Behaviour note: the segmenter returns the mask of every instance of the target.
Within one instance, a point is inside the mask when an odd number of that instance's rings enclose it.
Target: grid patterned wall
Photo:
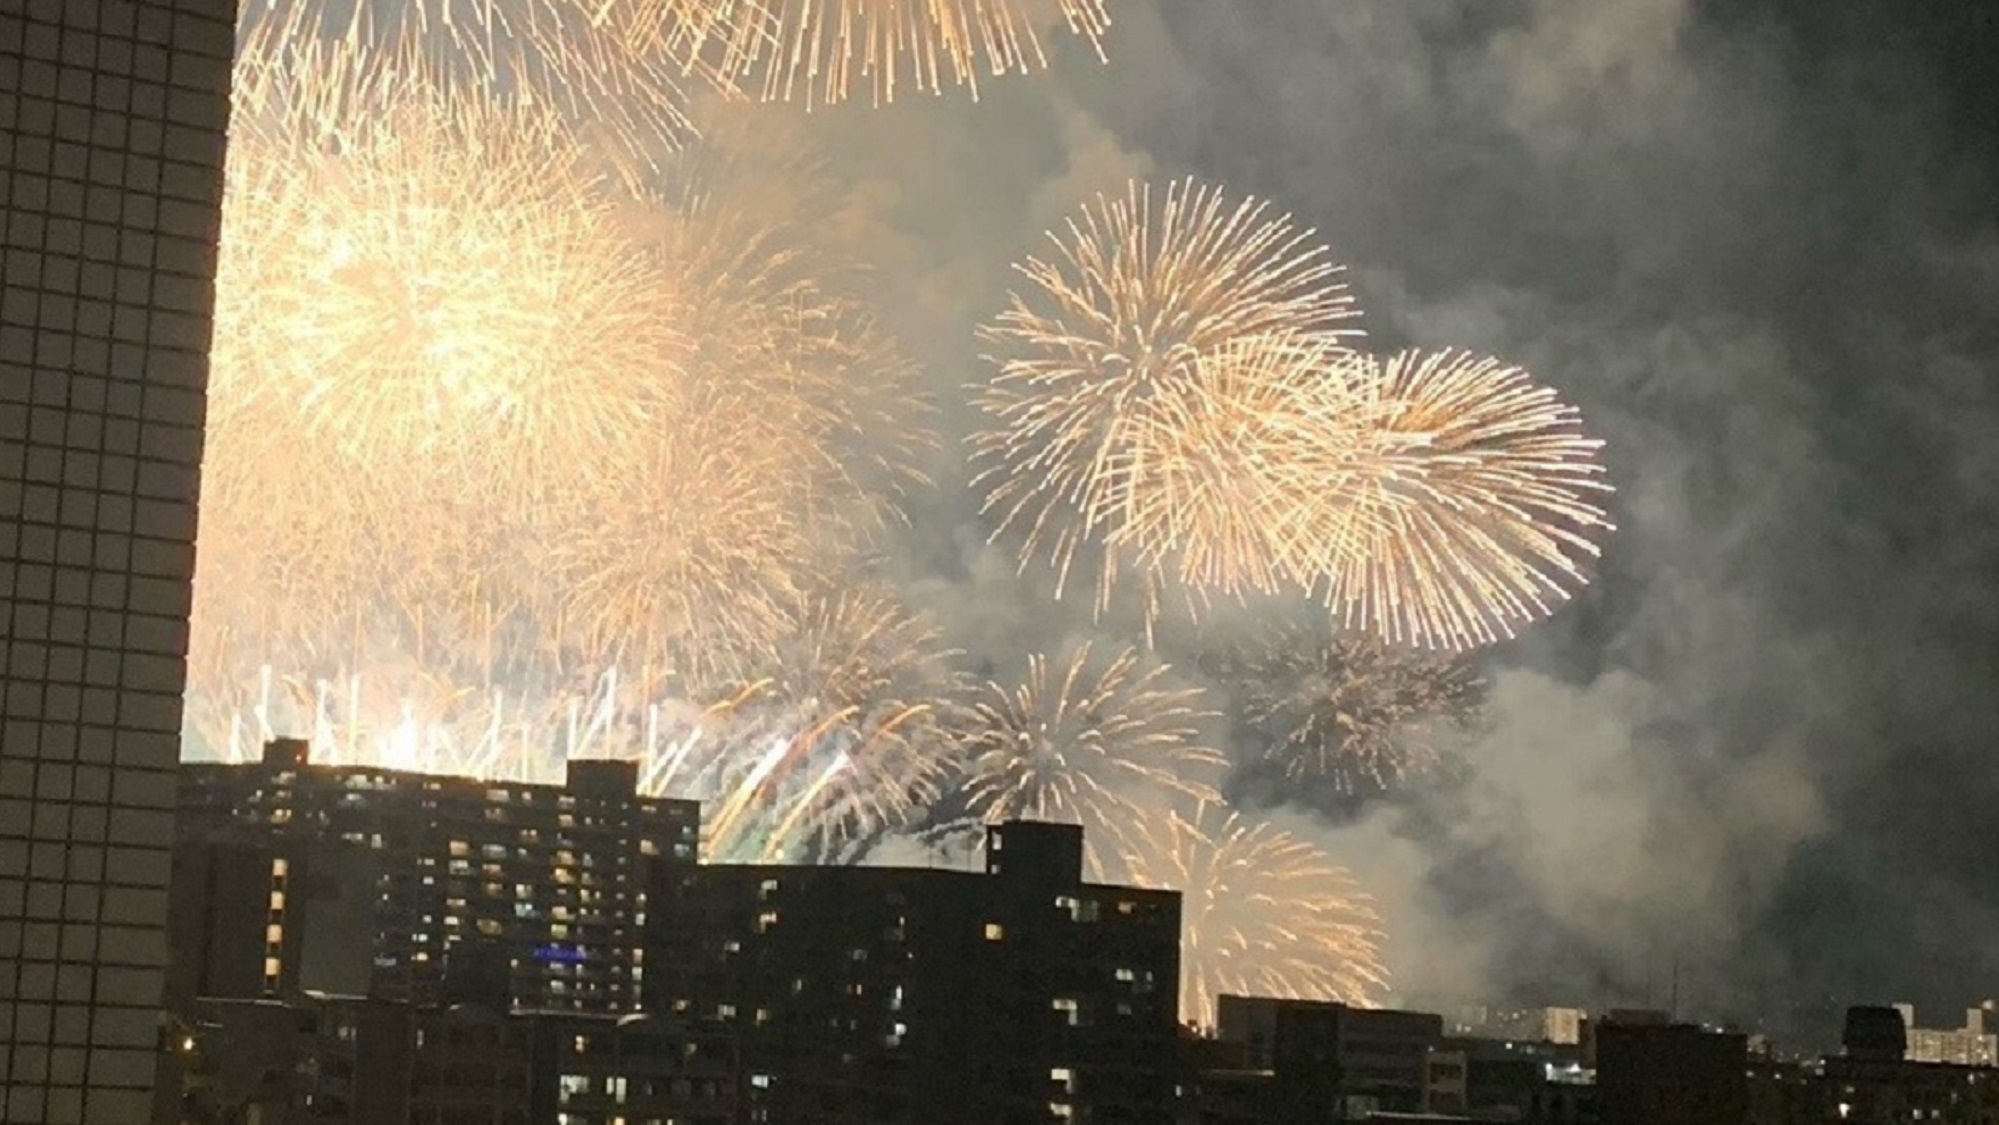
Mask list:
[[[0,1123],[136,1123],[148,1120],[157,1054],[169,861],[223,150],[235,0],[0,0],[0,513]]]

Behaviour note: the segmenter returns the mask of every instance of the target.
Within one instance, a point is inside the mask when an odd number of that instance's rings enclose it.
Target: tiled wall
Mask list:
[[[0,1044],[0,1123],[138,1123],[147,1120],[158,1044],[171,811],[179,732],[234,0],[0,0],[0,512]]]

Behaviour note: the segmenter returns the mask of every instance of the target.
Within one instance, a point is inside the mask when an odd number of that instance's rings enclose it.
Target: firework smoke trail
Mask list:
[[[1059,664],[1040,653],[1030,655],[1026,678],[1015,687],[989,682],[970,705],[966,724],[967,798],[973,812],[989,822],[1020,818],[1082,824],[1093,841],[1092,861],[1100,870],[1102,854],[1118,854],[1154,811],[1149,804],[1172,794],[1214,798],[1210,783],[1224,759],[1202,743],[1200,725],[1214,714],[1202,707],[1200,690],[1175,686],[1165,665],[1145,665],[1136,649],[1125,648],[1106,660],[1094,659],[1090,645],[1081,645]]]
[[[1327,559],[1326,598],[1341,619],[1396,643],[1464,649],[1514,635],[1518,625],[1544,617],[1588,580],[1582,562],[1600,553],[1594,538],[1613,529],[1599,501],[1611,489],[1599,460],[1602,442],[1583,433],[1580,413],[1519,369],[1494,359],[1450,352],[1404,352],[1386,360],[1354,355],[1345,375],[1361,401],[1355,423],[1364,436],[1354,470],[1327,477],[1324,503],[1353,517],[1346,549]]]
[[[1107,0],[747,0],[722,0],[693,5],[687,0],[649,0],[667,17],[666,56],[695,61],[721,76],[723,82],[767,101],[802,102],[808,107],[844,103],[864,84],[871,86],[875,105],[893,102],[905,83],[919,92],[941,93],[947,85],[965,88],[976,99],[980,75],[1000,76],[1043,68],[1048,64],[1036,25],[1042,10],[1059,10],[1070,32],[1083,37],[1103,60],[1103,40],[1111,25]]]
[[[1387,976],[1380,959],[1379,919],[1346,870],[1312,845],[1267,823],[1254,822],[1218,804],[1202,802],[1186,815],[1177,809],[1151,819],[1143,839],[1125,854],[1131,881],[1138,885],[1182,890],[1181,1019],[1214,1026],[1216,998],[1223,993],[1339,1001],[1367,1007],[1385,989]]]
[[[1053,259],[1032,258],[1015,267],[1023,282],[998,320],[981,330],[998,371],[976,396],[989,424],[972,438],[988,511],[998,514],[999,531],[1023,534],[1023,561],[1046,554],[1065,588],[1081,553],[1097,551],[1096,600],[1099,612],[1107,606],[1121,569],[1136,569],[1153,612],[1166,561],[1186,550],[1196,513],[1169,509],[1182,495],[1153,487],[1174,457],[1189,455],[1178,434],[1189,415],[1206,418],[1213,456],[1274,458],[1276,452],[1245,447],[1256,439],[1289,432],[1288,425],[1261,418],[1274,405],[1296,412],[1297,368],[1279,360],[1287,347],[1302,345],[1319,353],[1343,350],[1352,309],[1335,264],[1311,234],[1252,198],[1232,203],[1222,191],[1188,181],[1155,191],[1133,183],[1122,198],[1101,197],[1052,236]],[[1188,577],[1212,579],[1225,591],[1265,585],[1271,563],[1234,543],[1228,530],[1202,530],[1205,542],[1181,563]],[[1256,376],[1288,382],[1288,389],[1270,387]]]
[[[1243,686],[1243,720],[1267,740],[1263,753],[1292,780],[1328,779],[1345,792],[1392,788],[1406,778],[1438,766],[1449,734],[1469,729],[1482,709],[1486,684],[1474,664],[1465,658],[1391,648],[1366,635],[1323,635],[1287,627],[1234,653],[1235,677]]]

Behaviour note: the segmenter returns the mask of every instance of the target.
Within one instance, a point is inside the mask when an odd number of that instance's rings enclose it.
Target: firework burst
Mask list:
[[[1243,686],[1243,719],[1266,740],[1264,754],[1292,780],[1327,779],[1344,792],[1391,788],[1406,778],[1438,766],[1450,732],[1468,729],[1482,707],[1485,684],[1475,665],[1464,658],[1394,649],[1368,636],[1344,635],[1322,637],[1297,629],[1281,629],[1265,641],[1239,651],[1236,661]]]
[[[1273,336],[1229,342],[1194,362],[1194,378],[1185,393],[1165,396],[1131,427],[1126,520],[1105,539],[1152,581],[1168,577],[1195,597],[1306,589],[1321,578],[1315,565],[1329,553],[1338,554],[1351,535],[1351,515],[1324,502],[1327,483],[1351,471],[1362,436],[1342,425],[1356,403],[1344,381],[1326,377],[1346,351],[1326,337]]]
[[[246,121],[234,147],[217,284],[219,310],[213,394],[232,410],[300,414],[348,469],[400,478],[413,466],[514,498],[599,449],[616,449],[649,430],[669,404],[676,346],[666,275],[617,219],[633,200],[588,169],[589,159],[552,118],[523,104],[455,93],[415,75],[387,80],[301,54],[297,96],[273,99],[273,113]]]
[[[1308,361],[1342,350],[1351,308],[1336,266],[1310,234],[1251,198],[1232,204],[1221,191],[1187,182],[1158,192],[1133,184],[1122,198],[1101,198],[1054,236],[1055,257],[1030,259],[1016,268],[1024,282],[998,320],[983,330],[998,371],[977,397],[991,424],[973,438],[990,513],[1024,537],[1024,558],[1047,555],[1063,587],[1085,550],[1101,554],[1095,581],[1098,608],[1107,606],[1121,568],[1137,569],[1147,590],[1156,590],[1173,558],[1183,574],[1229,591],[1268,584],[1273,562],[1239,513],[1216,522],[1214,501],[1241,472],[1275,488],[1289,470],[1260,442],[1293,433],[1313,412]]]
[[[932,623],[907,613],[885,587],[868,584],[815,591],[792,604],[785,626],[745,663],[747,682],[733,691],[736,713],[761,712],[785,717],[803,731],[753,784],[739,785],[716,819],[713,836],[743,852],[742,827],[754,825],[755,858],[769,860],[835,854],[851,844],[906,825],[938,796],[941,778],[951,761],[941,708],[958,690],[957,675]],[[802,780],[805,791],[779,803],[784,813],[771,819],[768,796]]]
[[[1386,971],[1380,960],[1378,917],[1348,871],[1311,844],[1267,823],[1253,822],[1218,804],[1203,802],[1186,816],[1176,809],[1159,818],[1126,859],[1134,884],[1182,891],[1181,1017],[1206,1026],[1214,1026],[1216,998],[1223,993],[1339,1001],[1366,1007],[1386,987]]]
[[[1327,479],[1324,503],[1351,516],[1350,531],[1341,550],[1327,558],[1326,596],[1341,619],[1393,642],[1462,649],[1513,636],[1519,624],[1542,618],[1588,579],[1582,563],[1600,552],[1592,537],[1612,529],[1599,500],[1611,490],[1598,459],[1603,443],[1583,433],[1579,412],[1513,365],[1460,352],[1404,352],[1385,361],[1358,355],[1349,360],[1348,382],[1361,401],[1355,423],[1364,433],[1355,469]]]
[[[864,84],[872,88],[875,104],[891,103],[905,85],[919,92],[940,92],[948,86],[967,88],[976,99],[980,76],[1024,73],[1047,65],[1038,29],[1042,9],[1059,12],[1070,31],[1085,38],[1102,59],[1102,41],[1109,28],[1108,0],[812,0],[741,0],[697,5],[686,0],[646,0],[666,15],[665,55],[697,61],[730,84],[765,100],[831,105],[845,102]]]
[[[1081,823],[1114,856],[1151,813],[1146,800],[1176,793],[1203,798],[1215,796],[1208,783],[1222,763],[1221,755],[1202,744],[1200,726],[1214,714],[1203,709],[1200,690],[1175,685],[1166,666],[1144,662],[1136,650],[1125,648],[1102,661],[1085,644],[1055,664],[1042,654],[1030,655],[1025,681],[1011,687],[989,682],[971,706],[967,724],[968,798],[973,811],[987,820],[1028,819]],[[1093,864],[1103,856],[1093,848]]]
[[[324,45],[355,54],[364,66],[377,70],[424,68],[453,88],[545,106],[572,129],[597,135],[639,167],[693,136],[684,84],[690,76],[718,82],[723,76],[703,71],[694,58],[672,55],[657,28],[661,18],[685,11],[686,25],[716,39],[738,39],[743,32],[731,22],[748,5],[681,0],[246,0],[238,19],[238,106],[255,110],[261,75],[286,66],[288,55],[302,45]]]

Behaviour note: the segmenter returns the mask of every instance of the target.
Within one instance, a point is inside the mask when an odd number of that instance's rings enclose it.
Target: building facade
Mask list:
[[[1011,822],[988,829],[986,872],[827,867],[705,866],[669,875],[648,912],[648,1000],[662,1015],[710,1019],[741,1029],[749,1104],[760,1120],[805,1123],[1155,1122],[1171,1119],[1176,1067],[1179,895],[1085,883],[1080,827]]]
[[[573,761],[565,785],[483,781],[364,767],[313,766],[302,743],[279,739],[257,764],[188,763],[182,771],[175,849],[181,889],[174,904],[174,998],[283,996],[311,989],[427,1004],[463,1001],[504,1008],[627,1014],[638,1011],[646,973],[641,944],[648,886],[660,869],[693,866],[700,832],[697,803],[639,795],[634,762]]]
[[[255,1122],[259,1125],[702,1125],[736,1125],[741,1077],[734,1034],[727,1028],[641,1016],[618,1017],[552,1013],[498,1013],[471,1006],[421,1007],[399,1002],[311,994],[283,1000],[201,1001],[176,1028],[175,1052],[181,1059],[177,1104],[163,1105],[160,1124]]]
[[[178,753],[235,0],[14,0],[0,5],[0,496],[0,1013],[0,1122],[143,1121],[149,1108],[159,1042],[174,775]]]

